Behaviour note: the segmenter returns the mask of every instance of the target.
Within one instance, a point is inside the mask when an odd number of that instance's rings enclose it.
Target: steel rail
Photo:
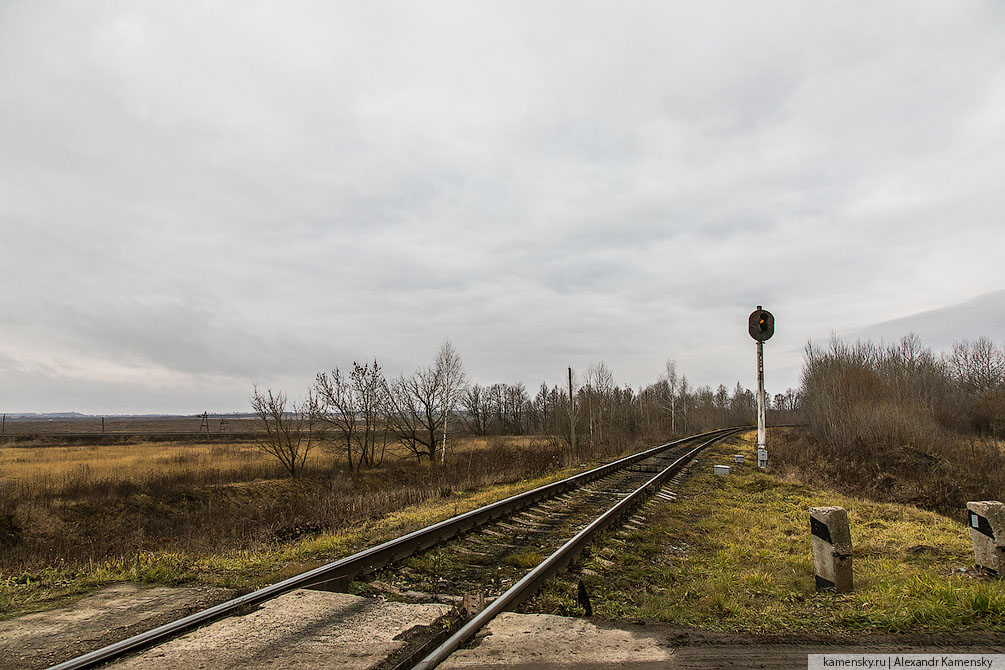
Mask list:
[[[413,666],[412,670],[431,670],[469,640],[486,624],[502,612],[517,606],[536,592],[545,580],[566,566],[579,555],[596,534],[604,530],[628,514],[644,501],[647,492],[662,485],[664,480],[678,471],[702,449],[719,440],[746,429],[734,428],[712,438],[685,454],[592,522],[495,600],[423,659]]]
[[[345,588],[354,577],[372,572],[395,560],[399,560],[457,534],[555,495],[683,443],[719,434],[724,436],[737,428],[716,430],[671,441],[556,482],[539,487],[453,517],[303,573],[96,650],[52,666],[48,670],[79,670],[95,667],[131,652],[157,644],[185,632],[300,588],[321,587]]]

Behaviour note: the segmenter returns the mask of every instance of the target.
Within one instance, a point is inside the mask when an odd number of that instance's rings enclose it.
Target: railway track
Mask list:
[[[630,467],[613,472],[586,484],[474,529],[451,542],[438,545],[373,574],[370,584],[392,596],[409,593],[409,598],[427,601],[458,601],[466,594],[478,593],[488,599],[496,597],[517,581],[532,567],[559,548],[563,542],[587,526],[591,521],[636,490],[647,480],[685,453],[687,446],[682,445]]]
[[[422,600],[466,601],[467,609],[459,606],[431,627],[439,633],[413,641],[378,667],[382,669],[433,668],[463,644],[498,613],[515,607],[534,594],[547,578],[569,565],[596,535],[631,514],[705,447],[743,429],[733,427],[676,440],[446,520],[95,651],[53,666],[49,670],[76,670],[96,667],[129,653],[161,643],[180,634],[301,588],[346,591],[354,581],[365,581],[370,590]]]

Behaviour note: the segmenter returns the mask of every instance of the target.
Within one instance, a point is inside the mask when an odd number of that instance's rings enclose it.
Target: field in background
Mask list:
[[[438,519],[455,514],[485,492],[510,493],[569,470],[657,443],[651,437],[583,444],[574,454],[565,443],[534,436],[456,437],[449,439],[446,463],[432,465],[390,450],[382,466],[350,474],[338,450],[318,449],[300,478],[293,479],[251,443],[149,443],[31,447],[0,445],[0,618],[43,606],[46,600],[119,580],[172,584],[205,580],[235,588],[261,586],[262,580],[290,576],[284,571],[308,569],[304,561],[327,561],[380,539],[382,534],[366,537],[365,530],[417,504],[437,511]],[[198,565],[217,565],[221,575],[209,578]],[[355,528],[363,535],[344,546],[347,530]],[[425,522],[417,517],[400,528],[411,530]]]
[[[209,415],[205,424],[201,416],[126,416],[58,418],[29,418],[8,416],[3,423],[3,438],[16,438],[36,435],[49,444],[57,441],[43,438],[62,435],[83,434],[95,435],[104,433],[108,435],[153,433],[158,434],[168,434],[179,433],[196,435],[201,432],[212,436],[256,432],[260,431],[260,422],[256,417],[244,415]]]
[[[7,446],[0,449],[0,477],[26,494],[57,491],[68,487],[101,480],[138,481],[154,476],[176,476],[194,470],[205,471],[214,470],[235,475],[252,467],[264,473],[275,470],[273,458],[250,443],[228,444],[140,442],[127,444],[36,447]],[[312,465],[330,457],[319,451],[312,459]]]
[[[137,483],[160,478],[198,478],[199,472],[215,481],[226,480],[232,482],[287,476],[278,466],[274,457],[264,452],[253,442],[224,443],[190,442],[140,442],[104,445],[72,445],[41,447],[0,446],[0,481],[21,495],[28,497],[78,489],[92,483],[128,482]],[[527,436],[499,436],[495,437],[460,437],[450,444],[451,458],[491,446],[528,447],[534,439]],[[334,445],[312,448],[307,463],[308,470],[319,471],[329,468],[339,469],[340,455]],[[409,454],[397,446],[387,448],[386,461],[398,461],[409,458]]]
[[[652,443],[650,438],[620,439],[581,445],[576,454],[563,442],[536,436],[475,438],[457,434],[448,441],[446,463],[418,462],[398,447],[389,447],[382,465],[351,473],[337,444],[315,446],[301,477],[292,480],[273,457],[260,451],[252,441],[139,441],[121,437],[121,443],[87,444],[79,435],[58,446],[6,441],[0,448],[0,582],[32,583],[48,570],[90,570],[102,561],[124,566],[152,552],[174,552],[194,556],[265,550],[300,539],[338,531],[350,525],[369,522],[413,504],[483,487],[547,475],[560,468],[606,458]]]

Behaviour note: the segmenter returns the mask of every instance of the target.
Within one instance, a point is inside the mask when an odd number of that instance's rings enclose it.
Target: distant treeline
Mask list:
[[[673,435],[707,430],[726,425],[745,425],[756,420],[756,394],[738,383],[732,391],[722,384],[715,391],[709,386],[691,387],[686,376],[677,376],[674,363],[670,363],[658,381],[637,390],[615,384],[611,373],[602,362],[587,369],[582,383],[573,384],[576,432],[587,439],[601,439],[604,431],[627,432],[634,434]],[[473,435],[536,434],[571,435],[569,417],[569,395],[566,387],[541,384],[532,398],[522,383],[510,384],[499,383],[485,386],[475,384],[465,389],[460,404],[461,416],[466,427]],[[785,393],[766,397],[769,411],[787,413],[798,408],[799,400],[797,391],[790,389]]]
[[[570,373],[569,383],[550,386],[542,383],[532,397],[523,383],[469,384],[459,355],[450,343],[445,341],[432,365],[420,367],[412,374],[386,379],[377,359],[318,374],[303,401],[289,401],[284,393],[254,390],[252,405],[268,434],[261,446],[279,459],[291,474],[296,477],[309,449],[317,442],[336,452],[352,471],[381,464],[391,445],[399,446],[421,463],[445,460],[450,436],[463,433],[479,436],[535,434],[555,443],[564,442],[575,455],[595,455],[602,446],[605,453],[643,441],[653,442],[724,426],[751,424],[756,418],[756,394],[738,383],[731,393],[723,384],[714,390],[708,386],[694,388],[670,361],[655,382],[637,390],[617,384],[610,369],[602,362],[588,367],[581,376]],[[791,389],[768,399],[769,410],[788,413],[798,408],[798,394]]]

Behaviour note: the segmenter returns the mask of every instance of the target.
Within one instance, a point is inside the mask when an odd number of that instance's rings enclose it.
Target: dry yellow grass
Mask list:
[[[143,442],[131,444],[111,445],[83,445],[48,447],[0,447],[0,478],[19,483],[23,490],[45,490],[70,484],[104,480],[125,481],[139,481],[151,476],[168,476],[213,469],[223,473],[236,472],[252,467],[268,468],[276,463],[274,457],[262,451],[253,443],[208,443]],[[487,447],[492,442],[502,442],[512,446],[526,446],[533,438],[520,436],[456,438],[448,443],[448,451],[458,454]],[[308,467],[324,467],[341,456],[337,449],[313,448],[308,459]],[[407,457],[403,449],[389,447],[386,458],[391,459]]]
[[[477,449],[484,448],[492,444],[503,444],[507,446],[522,447],[530,446],[536,442],[540,442],[542,438],[539,436],[494,436],[458,438],[453,444],[448,444],[448,450],[453,449],[460,451],[466,451],[470,449]]]
[[[223,444],[145,442],[133,444],[90,446],[72,446],[39,448],[7,447],[0,450],[0,474],[29,488],[44,487],[76,481],[113,480],[126,481],[143,479],[152,475],[169,475],[198,470],[214,469],[224,472],[235,471],[250,466],[267,464],[275,460],[251,443]],[[329,457],[321,451],[313,455],[315,459]]]

